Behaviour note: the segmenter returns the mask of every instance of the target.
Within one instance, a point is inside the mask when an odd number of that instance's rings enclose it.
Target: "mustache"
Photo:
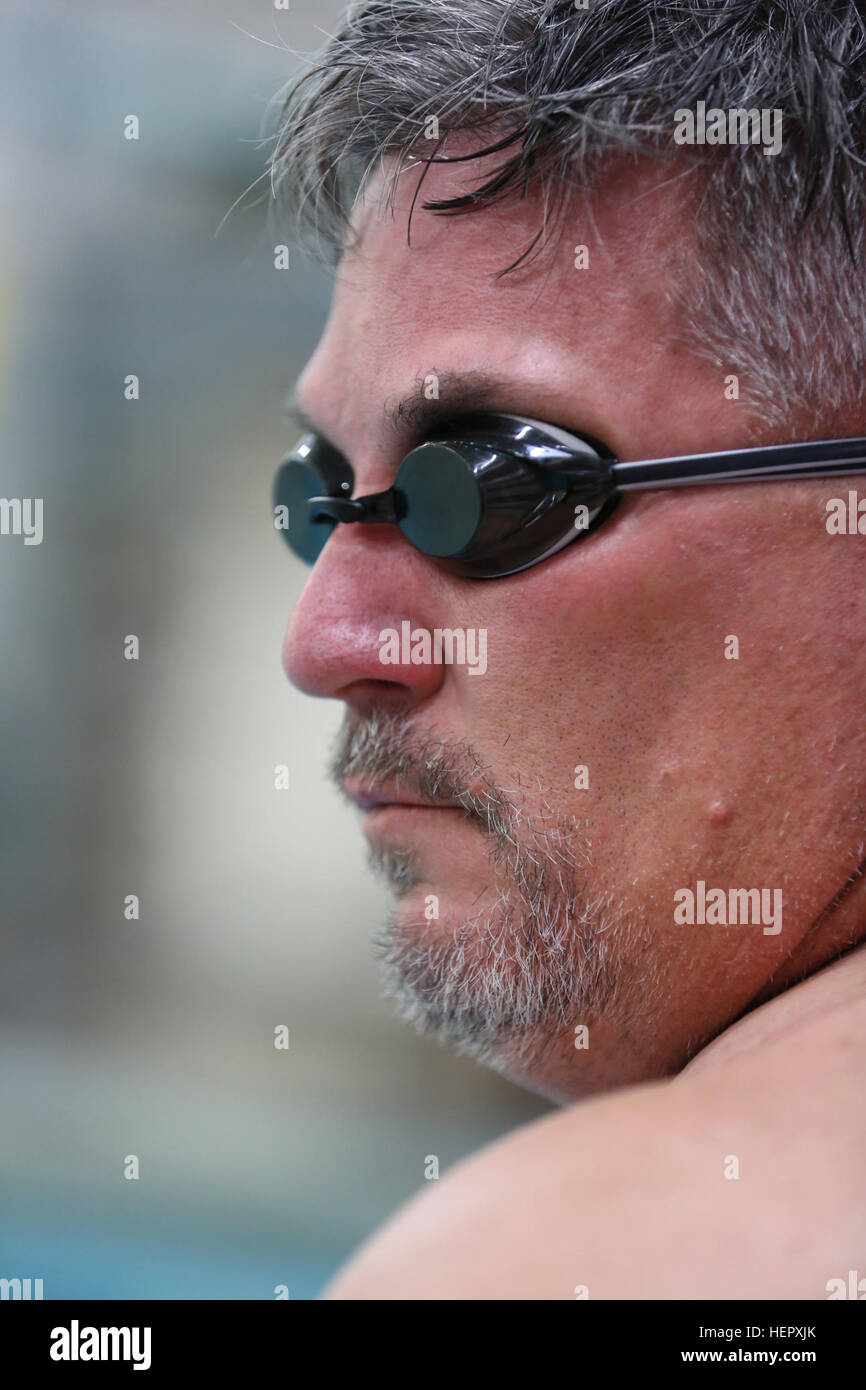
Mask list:
[[[329,768],[329,775],[342,793],[344,780],[350,776],[362,776],[371,788],[391,782],[433,804],[458,804],[481,831],[506,843],[515,844],[518,813],[506,793],[488,778],[483,761],[465,740],[451,741],[417,731],[409,713],[376,711],[366,716],[350,712],[341,728]]]

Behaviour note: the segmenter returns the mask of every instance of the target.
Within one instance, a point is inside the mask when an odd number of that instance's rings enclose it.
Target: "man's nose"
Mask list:
[[[327,698],[339,698],[357,706],[376,704],[402,707],[419,703],[437,692],[445,678],[441,664],[383,663],[379,653],[389,654],[386,642],[388,631],[400,634],[407,619],[413,628],[429,628],[431,613],[437,607],[444,588],[444,576],[438,575],[431,562],[414,550],[395,526],[372,524],[337,524],[320,555],[291,616],[283,647],[283,666],[291,682],[306,693]]]

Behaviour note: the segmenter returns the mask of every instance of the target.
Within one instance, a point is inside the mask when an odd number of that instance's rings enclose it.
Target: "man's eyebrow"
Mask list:
[[[401,438],[409,432],[420,436],[439,420],[477,410],[485,410],[497,405],[500,409],[513,408],[517,386],[481,368],[468,371],[445,370],[438,372],[433,371],[418,379],[411,390],[393,406],[383,405],[383,414],[390,428]]]
[[[513,409],[517,386],[496,375],[481,369],[462,371],[448,369],[418,378],[411,388],[392,406],[386,401],[383,405],[383,418],[390,431],[401,444],[407,444],[412,437],[421,437],[438,421],[477,410],[492,409]],[[283,413],[305,432],[313,433],[336,448],[326,434],[311,418],[298,400],[297,388],[293,387],[283,403]]]

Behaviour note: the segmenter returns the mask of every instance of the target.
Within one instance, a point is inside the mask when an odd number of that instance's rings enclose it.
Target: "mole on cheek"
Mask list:
[[[730,813],[728,808],[723,801],[717,799],[711,802],[709,808],[709,815],[710,823],[715,826],[720,826],[726,824],[730,818]]]

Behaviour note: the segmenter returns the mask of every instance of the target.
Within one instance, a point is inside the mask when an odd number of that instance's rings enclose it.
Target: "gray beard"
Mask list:
[[[540,854],[535,843],[533,860],[527,862],[525,846],[516,846],[509,865],[510,886],[500,890],[495,906],[482,915],[467,918],[452,928],[395,913],[373,943],[381,964],[385,993],[396,1001],[401,1016],[422,1032],[492,1066],[509,1064],[581,1024],[609,1015],[620,995],[617,954],[611,950],[619,937],[602,903],[578,906],[574,881],[565,875],[561,852]],[[374,864],[403,892],[415,880],[404,859],[395,865],[389,856],[375,855]]]
[[[621,965],[628,960],[633,969],[636,927],[610,897],[590,896],[586,880],[592,851],[580,821],[556,816],[545,806],[531,821],[509,795],[485,778],[480,760],[465,743],[449,744],[441,740],[414,741],[407,716],[377,714],[364,721],[353,715],[344,728],[331,772],[339,782],[348,774],[362,772],[372,781],[394,779],[418,795],[459,801],[481,832],[489,836],[491,873],[502,885],[494,906],[451,927],[395,913],[374,941],[387,995],[396,1001],[400,1015],[418,1029],[499,1070],[525,1059],[537,1065],[541,1052],[577,1025],[633,1015]],[[411,853],[371,852],[371,863],[401,897],[418,882]],[[474,783],[481,791],[469,791],[468,775]]]

